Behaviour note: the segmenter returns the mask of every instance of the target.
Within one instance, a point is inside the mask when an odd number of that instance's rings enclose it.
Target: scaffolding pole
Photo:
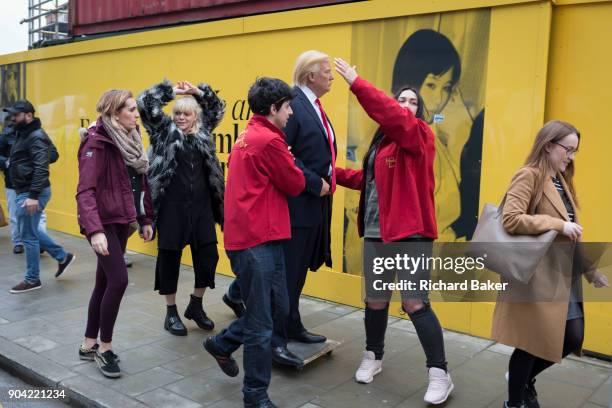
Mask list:
[[[21,21],[20,24],[27,23],[29,27],[28,36],[29,48],[35,48],[41,46],[45,41],[63,39],[68,38],[68,0],[29,0],[28,11],[28,18]]]

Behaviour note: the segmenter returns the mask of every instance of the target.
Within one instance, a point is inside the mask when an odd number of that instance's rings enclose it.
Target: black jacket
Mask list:
[[[322,184],[321,177],[329,181],[329,173],[332,157],[327,134],[321,121],[314,108],[302,90],[297,86],[293,88],[297,95],[291,102],[293,113],[290,117],[284,129],[287,144],[291,147],[291,152],[295,157],[297,166],[303,171],[306,181],[306,185],[304,191],[296,197],[288,197],[288,204],[292,228],[314,228],[316,236],[312,254],[307,254],[309,270],[316,271],[323,263],[331,267],[331,230],[332,196],[319,197]],[[298,242],[290,241],[289,245],[302,245]],[[334,151],[337,152],[336,138],[334,138]],[[328,122],[333,132],[333,127],[328,116]]]
[[[13,127],[9,125],[6,125],[0,135],[0,168],[3,171],[5,180],[5,187],[8,189],[13,189],[8,172],[8,167],[10,152],[12,147],[15,142],[16,134]]]
[[[293,112],[283,130],[286,136],[286,141],[296,159],[296,164],[304,173],[306,184],[305,190],[298,197],[288,197],[288,203],[292,227],[314,227],[320,225],[323,218],[322,209],[323,201],[329,197],[321,198],[320,193],[322,184],[321,178],[328,179],[329,170],[332,160],[329,144],[325,130],[314,108],[302,90],[297,86],[293,88],[297,96],[290,102]],[[334,150],[337,151],[336,144],[336,138],[334,138]],[[333,131],[332,122],[328,120],[329,124]]]
[[[53,144],[48,136],[41,127],[41,121],[36,117],[30,124],[20,127],[15,126],[16,134],[16,139],[10,153],[9,162],[9,176],[14,188],[18,194],[20,193],[29,192],[29,198],[33,199],[37,199],[42,190],[50,185],[49,178],[49,166],[54,148]]]

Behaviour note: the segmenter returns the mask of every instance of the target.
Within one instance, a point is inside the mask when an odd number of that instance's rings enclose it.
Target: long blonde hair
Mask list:
[[[526,160],[525,166],[537,169],[539,175],[535,183],[534,205],[540,201],[543,193],[544,184],[547,180],[551,166],[549,158],[546,149],[550,144],[557,143],[566,136],[575,133],[580,141],[580,133],[574,126],[566,122],[558,120],[553,120],[546,123],[538,133],[531,151]],[[575,168],[573,159],[567,166],[562,175],[570,191],[569,191],[577,207],[578,201],[573,181]]]
[[[183,112],[189,112],[194,113],[196,119],[193,126],[186,134],[196,134],[200,129],[202,125],[202,110],[200,106],[197,102],[194,97],[190,96],[185,96],[181,98],[176,100],[173,106],[172,112],[173,116],[178,113]]]

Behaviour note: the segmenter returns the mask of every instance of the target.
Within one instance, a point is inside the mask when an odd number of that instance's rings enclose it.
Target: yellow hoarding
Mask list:
[[[60,151],[60,160],[50,168],[53,197],[48,207],[49,227],[77,235],[76,203],[78,128],[96,119],[95,105],[102,92],[111,88],[125,88],[137,93],[165,78],[210,83],[228,103],[225,117],[215,132],[219,159],[225,164],[232,144],[250,116],[245,93],[257,75],[274,76],[290,82],[295,57],[306,49],[317,49],[352,62],[364,77],[389,93],[404,83],[416,86],[424,96],[428,119],[436,135],[436,194],[438,227],[442,241],[460,241],[470,238],[478,211],[486,202],[498,203],[512,175],[523,162],[537,130],[547,119],[560,118],[576,124],[585,138],[577,162],[577,185],[582,205],[580,214],[587,241],[611,241],[612,221],[606,214],[612,203],[612,192],[606,188],[610,173],[604,165],[606,152],[612,151],[612,141],[606,137],[606,101],[612,90],[606,75],[611,57],[597,45],[612,42],[612,2],[552,1],[446,0],[431,2],[404,0],[376,0],[304,10],[262,15],[117,36],[34,50],[0,57],[1,106],[23,96],[32,101],[45,128]],[[361,307],[361,242],[356,233],[357,194],[341,188],[335,193],[332,226],[333,269],[325,268],[309,274],[305,294]],[[324,102],[338,138],[338,166],[358,168],[376,127],[363,112],[344,83],[337,79]],[[485,337],[490,335],[492,303],[437,303],[435,307],[444,327]],[[587,348],[606,355],[612,354],[612,304],[587,305]],[[134,237],[129,243],[129,249],[155,255],[155,243],[144,244]],[[222,255],[218,272],[231,275],[227,259]],[[192,256],[186,249],[183,261],[190,265]]]

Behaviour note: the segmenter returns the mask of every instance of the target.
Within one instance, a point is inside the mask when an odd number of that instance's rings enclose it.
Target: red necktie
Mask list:
[[[320,110],[323,124],[327,134],[327,137],[331,153],[331,168],[332,166],[330,191],[334,194],[336,187],[336,182],[335,159],[335,151],[332,138],[332,135],[327,118],[327,117],[319,99],[318,98],[314,100],[318,106]]]

